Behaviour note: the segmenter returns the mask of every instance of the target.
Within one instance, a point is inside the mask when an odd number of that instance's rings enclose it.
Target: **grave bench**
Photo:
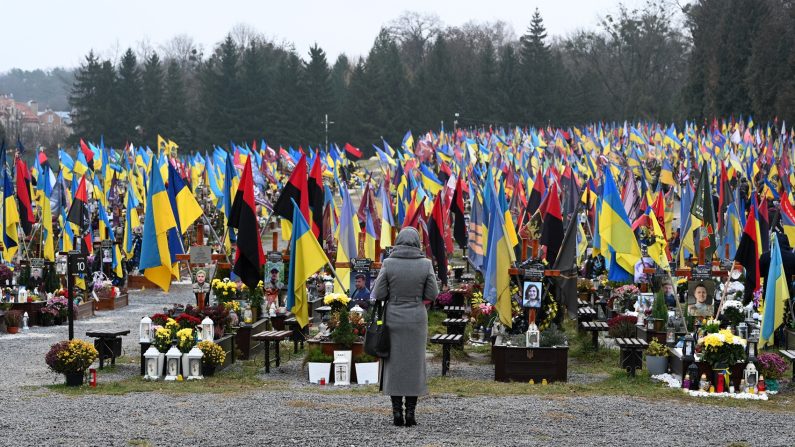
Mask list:
[[[607,323],[602,321],[584,321],[580,322],[579,326],[581,330],[587,332],[591,332],[592,336],[592,343],[594,350],[598,350],[598,342],[599,332],[603,332],[609,330]]]
[[[795,381],[795,350],[780,350],[779,352],[788,360],[792,363],[792,370],[793,368],[792,379],[794,383]]]
[[[449,318],[462,318],[465,313],[467,309],[463,306],[443,306],[443,310]]]
[[[585,307],[581,307],[577,309],[577,317],[578,323],[581,327],[582,322],[587,322],[595,320],[597,315],[596,310],[589,306]]]
[[[293,331],[289,330],[275,330],[271,331],[265,331],[251,337],[254,340],[264,342],[265,373],[270,373],[271,360],[270,356],[271,345],[272,343],[275,351],[275,366],[279,368],[281,359],[279,346],[281,342],[291,337],[292,337]]]
[[[438,344],[442,345],[443,356],[442,359],[442,376],[445,376],[449,369],[450,359],[450,347],[456,345],[463,345],[463,334],[437,334],[431,337],[430,342],[434,344]]]
[[[590,305],[590,303],[588,301],[580,299],[578,299],[577,302],[578,308],[587,307],[591,306]]]
[[[299,349],[298,347],[300,342],[300,349],[303,350],[304,348],[304,342],[307,337],[308,326],[302,329],[297,321],[295,317],[284,319],[285,327],[292,332],[291,340],[293,341],[294,349],[294,354],[297,354]]]
[[[109,358],[111,361],[111,366],[115,366],[115,361],[116,357],[121,356],[122,350],[122,336],[127,336],[130,332],[130,330],[126,330],[122,331],[92,331],[86,332],[86,336],[89,337],[94,338],[94,345],[98,352],[99,364],[100,369],[104,369],[104,360]]]
[[[443,325],[447,327],[448,334],[459,334],[463,335],[467,324],[469,319],[463,318],[445,318],[442,322]]]
[[[615,340],[621,351],[620,360],[620,366],[628,372],[630,376],[635,377],[637,369],[642,369],[643,351],[648,347],[648,343],[644,340],[636,338],[616,338]]]

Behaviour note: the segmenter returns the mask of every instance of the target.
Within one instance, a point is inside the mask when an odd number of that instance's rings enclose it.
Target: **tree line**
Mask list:
[[[366,150],[383,139],[398,146],[406,130],[451,129],[455,124],[462,127],[575,125],[597,121],[650,120],[666,122],[753,114],[757,121],[791,118],[795,96],[795,17],[792,0],[699,0],[681,7],[669,0],[654,0],[635,10],[621,5],[601,18],[596,28],[579,30],[564,38],[548,36],[540,11],[528,12],[529,26],[518,38],[504,22],[470,23],[460,26],[444,26],[437,16],[407,13],[382,27],[367,56],[351,58],[342,53],[332,64],[318,43],[303,56],[292,45],[269,40],[248,27],[236,27],[207,55],[187,36],[182,36],[160,51],[128,49],[116,63],[90,52],[76,72],[69,98],[76,137],[104,138],[105,142],[120,148],[128,141],[154,146],[157,133],[169,137],[186,150],[206,150],[210,145],[266,139],[269,145],[320,146],[327,140],[340,143],[348,141]]]

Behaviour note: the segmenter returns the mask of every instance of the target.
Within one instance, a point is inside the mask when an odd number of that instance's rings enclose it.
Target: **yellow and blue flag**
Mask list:
[[[150,177],[149,191],[147,195],[147,210],[144,221],[140,265],[140,269],[144,270],[144,276],[165,291],[169,290],[174,266],[177,261],[175,254],[171,250],[171,245],[168,234],[177,227],[175,219],[166,189],[161,176],[154,172]]]
[[[761,311],[762,317],[760,335],[759,348],[763,348],[767,345],[773,345],[774,333],[784,322],[784,313],[790,297],[789,294],[788,282],[785,277],[780,247],[777,236],[771,239],[771,254],[770,265],[768,275],[765,281],[765,298]]]
[[[302,328],[308,324],[308,297],[306,283],[309,277],[330,262],[311,230],[298,205],[292,200],[294,206],[292,231],[290,245],[290,260],[286,306],[295,316],[297,321]]]

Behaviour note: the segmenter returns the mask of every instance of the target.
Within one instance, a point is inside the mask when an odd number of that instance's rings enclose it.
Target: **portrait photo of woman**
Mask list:
[[[523,300],[523,307],[530,308],[540,308],[542,299],[542,282],[532,282],[528,281],[524,283]]]

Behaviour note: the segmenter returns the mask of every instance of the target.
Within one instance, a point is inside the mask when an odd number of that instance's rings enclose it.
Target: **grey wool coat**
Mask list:
[[[402,229],[397,237],[393,251],[383,264],[374,286],[374,296],[376,300],[387,301],[385,320],[390,336],[390,356],[384,360],[382,382],[383,394],[393,396],[418,396],[427,394],[426,371],[426,353],[428,318],[423,299],[435,300],[438,294],[436,278],[431,261],[425,257],[420,248],[419,233],[413,228]]]

